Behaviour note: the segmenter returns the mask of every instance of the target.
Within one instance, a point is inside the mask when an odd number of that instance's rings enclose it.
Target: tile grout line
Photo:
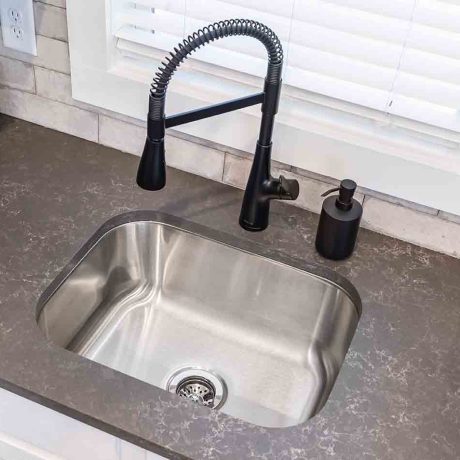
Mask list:
[[[101,144],[100,131],[101,118],[101,114],[99,112],[97,115],[97,134],[98,144]]]
[[[222,173],[221,180],[222,183],[226,183],[224,181],[225,171],[227,163],[227,152],[224,152],[224,157]]]
[[[32,65],[33,78],[34,82],[34,94],[37,95],[37,83],[36,74],[36,70],[34,65]]]

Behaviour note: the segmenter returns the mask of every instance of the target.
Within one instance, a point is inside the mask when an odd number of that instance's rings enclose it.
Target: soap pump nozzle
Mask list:
[[[353,197],[357,187],[357,183],[352,180],[348,179],[341,180],[340,186],[329,190],[324,193],[320,196],[325,197],[334,192],[339,191],[339,194],[336,200],[336,206],[340,209],[346,211],[350,209],[353,205]]]

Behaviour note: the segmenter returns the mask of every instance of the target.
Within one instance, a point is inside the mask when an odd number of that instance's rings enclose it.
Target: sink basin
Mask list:
[[[251,423],[268,427],[285,427],[299,424],[316,414],[324,405],[331,391],[359,321],[361,306],[359,295],[349,282],[333,272],[278,253],[272,250],[162,213],[139,211],[118,216],[105,224],[86,244],[40,298],[38,309],[38,325],[47,337],[59,346],[165,390],[173,391],[211,408],[212,397],[218,400],[221,411]],[[178,382],[182,375],[193,379]]]

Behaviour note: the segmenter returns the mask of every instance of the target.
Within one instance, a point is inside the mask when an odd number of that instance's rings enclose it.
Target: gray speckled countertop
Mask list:
[[[452,459],[460,457],[460,260],[443,255],[364,230],[360,232],[358,249],[351,259],[340,263],[326,262],[315,253],[313,245],[317,216],[285,204],[273,203],[270,229],[260,234],[249,234],[240,229],[237,224],[242,192],[208,180],[170,169],[167,188],[154,194],[142,191],[133,184],[138,158],[79,139],[0,115],[0,386],[148,449],[171,458],[215,459],[348,459]],[[361,293],[364,313],[332,393],[324,409],[314,418],[299,426],[281,429],[267,429],[251,425],[218,412],[195,406],[163,391],[61,349],[45,340],[35,322],[36,304],[41,293],[94,231],[110,217],[133,209],[153,209],[166,212],[248,240],[257,241],[295,257],[324,264],[349,278]]]

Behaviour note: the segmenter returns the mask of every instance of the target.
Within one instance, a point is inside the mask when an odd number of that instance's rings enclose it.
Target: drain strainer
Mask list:
[[[227,393],[226,385],[220,377],[213,373],[204,369],[187,367],[174,372],[169,379],[166,388],[169,392],[178,394],[179,396],[192,401],[200,405],[211,408],[218,409],[222,406],[225,401]]]

